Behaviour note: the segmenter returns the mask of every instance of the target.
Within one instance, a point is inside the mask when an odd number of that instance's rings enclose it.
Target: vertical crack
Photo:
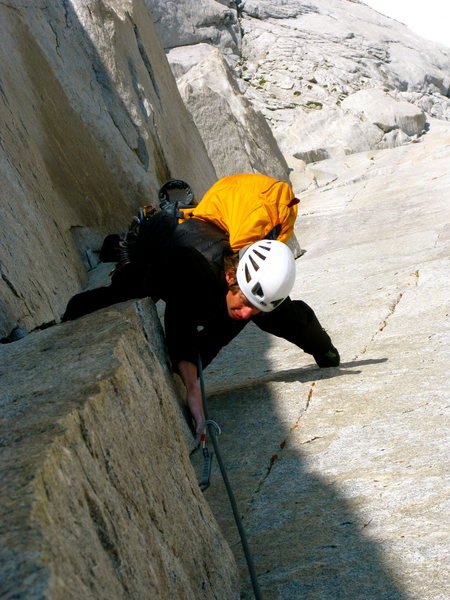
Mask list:
[[[317,382],[312,382],[308,394],[305,409],[298,417],[296,421],[292,427],[290,427],[289,432],[285,439],[280,442],[279,445],[280,450],[269,458],[269,464],[265,472],[260,479],[254,491],[251,496],[246,513],[247,513],[253,501],[254,496],[259,493],[266,480],[267,480],[275,464],[281,457],[283,451],[288,445],[288,439],[290,434],[294,431],[299,428],[299,424],[301,419],[308,409],[310,405],[314,391],[314,388]]]
[[[136,24],[132,21],[137,47],[140,55],[147,72],[152,85],[158,99],[162,108],[161,98],[161,94],[154,72],[151,62],[146,51],[145,46],[142,40],[140,32]]]
[[[21,295],[10,280],[7,275],[3,270],[4,269],[0,269],[2,279],[13,294],[13,295],[19,299],[23,298],[22,297]]]
[[[412,279],[406,284],[406,285],[403,291],[399,292],[395,300],[390,304],[388,313],[385,318],[381,321],[377,330],[372,336],[370,340],[363,349],[360,354],[354,357],[354,361],[359,356],[366,353],[369,347],[374,341],[379,334],[386,328],[389,323],[390,318],[394,315],[398,307],[408,288],[412,286],[417,287],[420,274],[419,269],[409,274]]]

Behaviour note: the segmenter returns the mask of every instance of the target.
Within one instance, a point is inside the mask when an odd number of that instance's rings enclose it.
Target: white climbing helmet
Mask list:
[[[238,265],[236,275],[238,284],[242,292],[251,304],[263,312],[269,312],[275,309],[291,292],[295,279],[295,262],[293,254],[287,245],[279,241],[263,239],[242,249],[239,254],[240,259]]]

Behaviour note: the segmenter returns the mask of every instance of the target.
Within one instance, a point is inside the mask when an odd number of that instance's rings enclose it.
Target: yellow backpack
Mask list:
[[[293,233],[294,225],[297,216],[299,200],[295,197],[291,187],[288,183],[260,174],[239,174],[222,178],[209,189],[195,208],[187,208],[182,210],[186,218],[191,217],[212,223],[229,234],[229,242],[233,251],[238,251],[243,247],[256,241],[269,237],[286,243]]]

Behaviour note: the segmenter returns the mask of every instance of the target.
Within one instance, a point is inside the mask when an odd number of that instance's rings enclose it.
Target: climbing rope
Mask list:
[[[262,600],[262,596],[260,590],[252,557],[248,543],[247,538],[232,488],[227,475],[220,451],[216,435],[221,433],[220,427],[214,421],[210,420],[208,416],[201,358],[198,356],[198,374],[199,378],[204,412],[206,420],[205,425],[205,431],[202,435],[201,440],[204,459],[204,466],[200,486],[202,490],[206,489],[209,485],[212,462],[212,452],[209,452],[206,445],[206,431],[211,438],[221,473],[227,492],[240,537],[254,594],[256,600]],[[207,480],[207,486],[202,488],[202,482],[204,486]]]

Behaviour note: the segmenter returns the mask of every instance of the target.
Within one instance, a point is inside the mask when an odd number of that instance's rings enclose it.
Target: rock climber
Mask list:
[[[111,304],[133,298],[150,297],[154,300],[162,299],[166,303],[164,319],[166,342],[173,369],[180,375],[186,389],[186,402],[193,420],[193,429],[198,439],[203,431],[205,420],[197,369],[199,356],[204,367],[251,321],[264,331],[287,340],[313,356],[319,367],[337,367],[340,361],[339,354],[311,308],[301,300],[292,300],[289,296],[295,280],[295,261],[291,251],[287,245],[277,240],[263,239],[243,248],[238,253],[231,250],[227,234],[211,223],[192,218],[178,224],[173,215],[160,211],[149,219],[140,235],[143,245],[134,248],[131,256],[120,262],[109,286],[75,295],[69,302],[63,320],[69,320]]]
[[[206,258],[196,248],[189,252],[176,252],[173,263],[177,265],[177,279],[166,301],[165,326],[167,344],[172,363],[180,375],[186,388],[186,399],[195,423],[196,436],[203,431],[204,417],[197,371],[197,356],[200,355],[204,368],[208,365],[221,349],[226,345],[251,321],[264,331],[288,340],[312,355],[320,367],[335,367],[339,365],[339,354],[311,308],[304,302],[289,297],[295,278],[295,264],[293,255],[288,246],[279,241],[264,240],[254,243],[236,255],[225,256],[223,269],[215,274]]]

